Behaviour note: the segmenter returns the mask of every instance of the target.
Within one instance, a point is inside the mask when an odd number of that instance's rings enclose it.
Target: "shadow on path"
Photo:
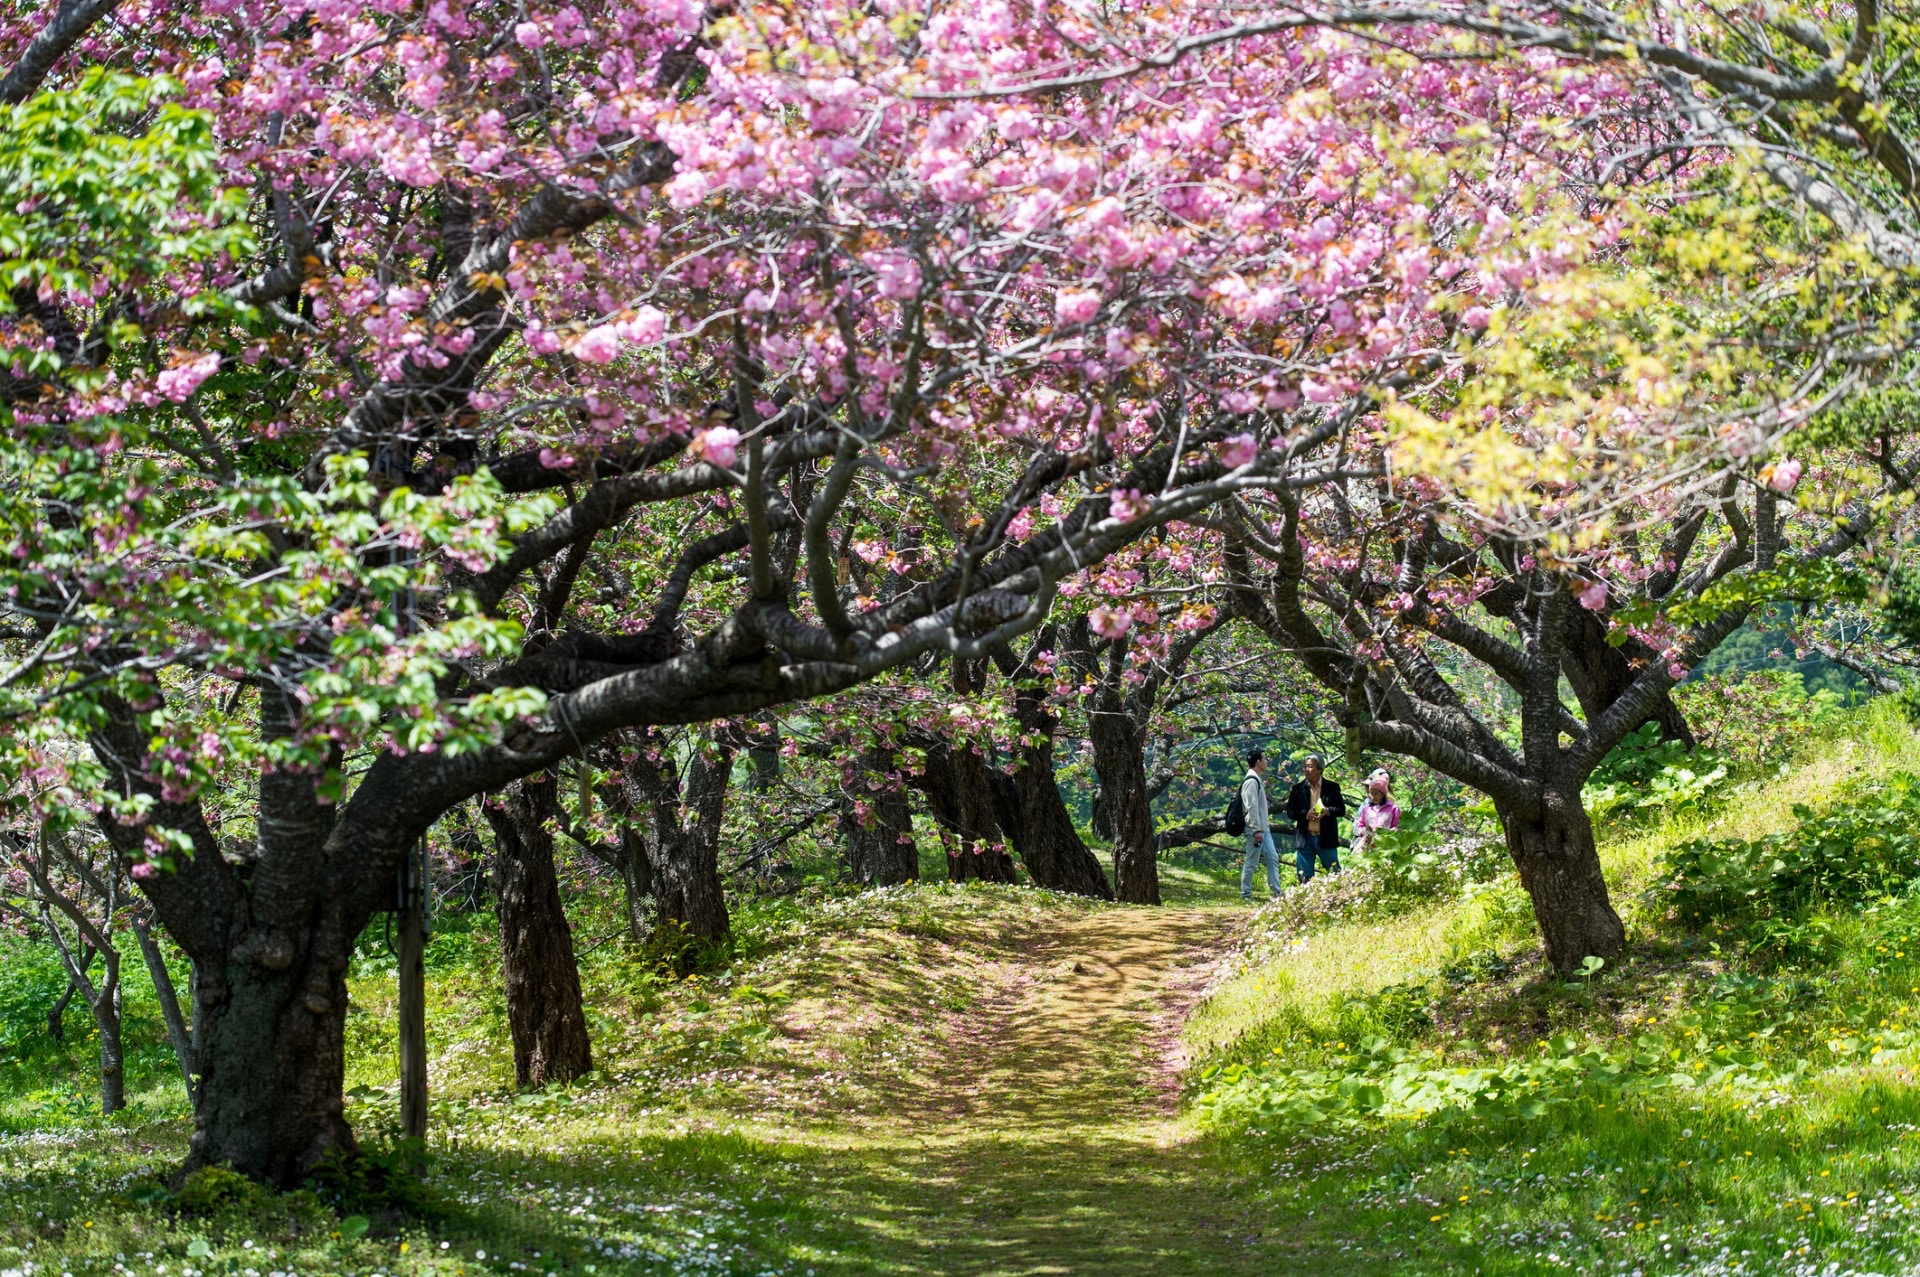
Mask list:
[[[833,1213],[860,1235],[862,1255],[828,1263],[823,1271],[931,1274],[1265,1274],[1287,1266],[1268,1225],[1252,1215],[1200,1140],[1178,1116],[1178,1030],[1185,1013],[1243,925],[1239,914],[1227,910],[1113,908],[1077,918],[1043,934],[1010,937],[992,969],[994,982],[966,1012],[953,1015],[937,1058],[921,1061],[916,1071],[933,1082],[889,1114],[844,1119],[843,1133],[814,1154]]]

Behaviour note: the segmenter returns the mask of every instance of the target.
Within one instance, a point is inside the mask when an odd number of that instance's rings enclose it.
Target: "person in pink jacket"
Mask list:
[[[1358,810],[1354,818],[1353,851],[1364,852],[1370,847],[1375,831],[1383,829],[1397,829],[1400,821],[1400,809],[1391,797],[1391,776],[1385,768],[1378,768],[1366,780],[1366,800]]]

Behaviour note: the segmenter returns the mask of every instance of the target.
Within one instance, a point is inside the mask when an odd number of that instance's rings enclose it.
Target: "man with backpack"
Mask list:
[[[1240,884],[1243,901],[1252,902],[1252,887],[1256,861],[1264,858],[1270,892],[1276,898],[1282,893],[1282,887],[1278,872],[1278,853],[1271,831],[1267,796],[1264,780],[1266,762],[1263,751],[1255,748],[1248,756],[1248,771],[1228,812],[1226,823],[1230,834],[1245,833],[1246,852]]]

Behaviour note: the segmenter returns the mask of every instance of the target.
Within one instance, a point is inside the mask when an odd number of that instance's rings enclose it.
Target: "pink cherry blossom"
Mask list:
[[[1796,486],[1803,472],[1803,464],[1797,460],[1787,459],[1771,467],[1771,473],[1768,483],[1775,491],[1784,494],[1791,493]]]
[[[732,467],[736,461],[741,435],[735,428],[722,426],[708,429],[696,435],[691,449],[711,464],[722,467]]]
[[[1221,463],[1231,468],[1237,468],[1251,463],[1257,455],[1258,450],[1256,437],[1250,433],[1241,433],[1224,439],[1217,450]]]
[[[1055,296],[1055,317],[1058,324],[1068,326],[1089,323],[1099,312],[1101,301],[1100,294],[1096,291],[1081,289],[1060,289]]]
[[[175,403],[185,402],[201,384],[219,370],[221,361],[219,354],[208,353],[160,372],[156,381],[156,388],[163,397]]]
[[[660,342],[664,337],[669,319],[665,312],[651,305],[645,305],[638,308],[630,319],[617,320],[612,326],[624,341],[641,345],[650,345]]]
[[[1091,610],[1088,617],[1090,624],[1096,633],[1110,639],[1117,639],[1124,636],[1132,626],[1133,616],[1129,610],[1100,604]]]
[[[1109,506],[1112,517],[1125,521],[1131,521],[1144,516],[1151,507],[1151,498],[1144,497],[1138,489],[1115,489],[1109,493]]]
[[[590,329],[576,340],[571,347],[571,354],[584,362],[592,364],[608,364],[620,353],[621,339],[614,326],[608,325]]]
[[[1577,592],[1577,598],[1582,607],[1596,611],[1604,609],[1608,596],[1608,589],[1605,583],[1597,580],[1586,584]]]

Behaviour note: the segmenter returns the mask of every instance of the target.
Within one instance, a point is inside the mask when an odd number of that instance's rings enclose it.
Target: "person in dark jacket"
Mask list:
[[[1346,813],[1344,797],[1337,783],[1324,778],[1324,764],[1320,756],[1310,756],[1304,763],[1305,778],[1293,786],[1289,794],[1287,811],[1296,831],[1296,865],[1299,881],[1304,884],[1314,877],[1317,865],[1331,872],[1339,872],[1339,821]]]

